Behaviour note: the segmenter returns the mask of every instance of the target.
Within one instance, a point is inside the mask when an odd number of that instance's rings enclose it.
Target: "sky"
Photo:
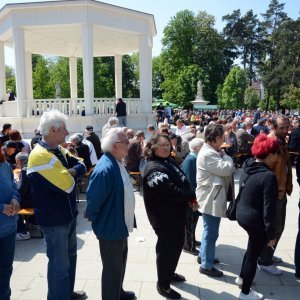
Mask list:
[[[232,13],[233,10],[240,9],[242,15],[251,9],[259,16],[267,10],[270,0],[184,0],[104,0],[103,2],[127,8],[136,10],[154,15],[157,31],[157,35],[153,40],[153,56],[158,56],[161,51],[161,40],[163,36],[163,31],[171,19],[178,12],[186,9],[192,11],[196,14],[200,11],[205,11],[209,14],[215,16],[216,20],[215,28],[220,32],[225,25],[222,21],[222,16]],[[296,19],[299,17],[300,7],[300,0],[279,0],[280,3],[285,3],[285,11],[291,19]],[[10,66],[14,66],[14,54],[13,50],[6,48],[5,51],[5,63]],[[45,2],[42,0],[0,0],[0,10],[5,4],[14,3],[39,2]]]

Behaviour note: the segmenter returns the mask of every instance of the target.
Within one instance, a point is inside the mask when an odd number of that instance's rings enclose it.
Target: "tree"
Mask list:
[[[169,77],[177,72],[181,67],[190,65],[194,63],[194,58],[195,42],[197,26],[196,20],[193,12],[188,10],[184,10],[177,13],[175,17],[172,17],[169,23],[164,29],[164,35],[162,39],[162,44],[163,46],[162,51],[163,69],[163,73]]]
[[[69,59],[64,57],[54,57],[51,59],[49,59],[48,64],[48,68],[50,76],[49,89],[50,87],[52,95],[51,98],[55,97],[56,93],[55,87],[57,82],[58,83],[60,84],[61,91],[60,96],[62,98],[70,98],[70,94],[69,63]]]
[[[214,27],[215,23],[215,18],[200,10],[196,18],[197,22],[197,30],[195,44],[195,63],[202,69],[203,69],[208,78],[210,84],[206,86],[206,99],[214,103],[216,102],[216,91],[218,84],[223,83],[228,73],[233,62],[232,55],[228,50],[227,44],[223,37],[220,35]]]
[[[53,93],[50,84],[50,75],[49,71],[47,67],[47,61],[44,57],[40,56],[37,59],[34,70],[33,71],[33,95],[35,99],[42,99],[53,98]]]
[[[252,10],[250,10],[242,17],[239,9],[232,12],[234,13],[223,16],[222,20],[227,22],[227,23],[223,30],[223,33],[227,40],[230,45],[232,45],[232,50],[236,58],[240,58],[244,69],[248,69],[249,84],[251,85],[253,79],[255,75],[256,66],[259,60],[261,52],[261,40],[260,36],[261,28],[258,20],[257,15],[254,15]]]
[[[219,99],[218,103],[222,108],[231,109],[240,109],[245,107],[244,100],[245,90],[247,87],[247,80],[246,71],[237,66],[234,66],[226,78],[223,86],[222,93],[222,99]]]
[[[260,73],[263,83],[267,90],[266,110],[268,110],[269,101],[271,96],[275,98],[276,102],[276,109],[280,108],[279,107],[280,96],[282,92],[282,84],[281,79],[277,75],[279,74],[275,70],[278,65],[279,65],[280,59],[276,50],[278,41],[277,36],[277,32],[280,25],[284,22],[288,20],[287,14],[284,11],[285,3],[279,3],[278,0],[271,0],[271,1],[267,10],[266,13],[262,14],[263,20],[261,23],[261,31],[262,47],[263,51],[262,52],[261,61],[259,65]]]
[[[162,90],[161,85],[164,81],[164,77],[163,74],[161,70],[161,56],[157,56],[152,59],[152,90],[153,98],[160,99],[162,99],[163,95],[163,88]]]
[[[123,97],[128,98],[138,98],[139,96],[139,68],[138,55],[134,53],[131,55],[123,55],[122,66],[123,90]]]
[[[182,69],[178,75],[178,79],[176,80],[175,84],[177,88],[176,90],[177,94],[177,102],[181,106],[191,108],[192,106],[191,101],[194,101],[197,93],[197,83],[200,79],[204,88],[203,90],[204,98],[206,98],[208,89],[204,87],[209,86],[208,76],[206,76],[204,71],[197,65],[190,65]]]
[[[283,96],[283,101],[282,99],[280,103],[284,108],[291,109],[300,109],[300,88],[295,86],[296,85],[291,84],[289,87],[289,90]]]
[[[249,109],[254,109],[258,107],[259,105],[260,98],[257,92],[254,88],[249,86],[249,87],[246,88],[245,93],[244,99],[245,107]]]
[[[7,90],[10,89],[15,92],[16,92],[16,87],[15,76],[13,68],[12,68],[8,66],[6,66],[5,69],[6,84],[6,88]]]
[[[194,95],[191,97],[191,92],[183,92],[184,86],[186,86],[184,78],[191,78],[189,67],[197,65],[201,72],[205,73],[205,81],[210,83],[204,85],[204,94],[207,100],[211,101],[212,103],[216,101],[216,91],[218,84],[223,83],[226,76],[232,63],[226,43],[222,36],[214,28],[215,20],[213,16],[209,15],[205,12],[201,12],[195,17],[194,13],[186,10],[177,13],[171,20],[164,30],[164,36],[162,40],[163,48],[160,60],[160,69],[164,80],[160,86],[163,90],[163,96],[165,100],[178,102],[187,104],[194,99]],[[193,81],[188,85],[193,86]],[[177,85],[182,84],[182,86]]]

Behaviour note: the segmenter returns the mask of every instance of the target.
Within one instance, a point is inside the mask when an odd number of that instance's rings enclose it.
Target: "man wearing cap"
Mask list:
[[[139,130],[132,139],[129,139],[129,143],[128,154],[125,160],[126,162],[127,169],[132,172],[137,172],[139,171],[139,167],[140,161],[142,157],[144,138],[145,140],[145,135],[143,131]]]
[[[98,136],[93,130],[93,126],[89,125],[87,125],[85,131],[85,139],[91,142],[93,145],[96,152],[97,159],[99,160],[102,154],[101,144],[100,140]]]

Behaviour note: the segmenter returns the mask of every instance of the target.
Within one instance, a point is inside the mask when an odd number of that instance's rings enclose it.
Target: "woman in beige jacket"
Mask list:
[[[209,124],[205,130],[205,143],[198,155],[197,162],[197,185],[196,194],[198,203],[200,207],[199,209],[202,214],[203,224],[203,232],[201,246],[198,260],[201,264],[200,269],[200,273],[215,277],[219,277],[224,276],[222,272],[214,267],[213,266],[215,259],[215,246],[218,236],[221,217],[225,217],[227,197],[227,191],[234,169],[233,160],[220,148],[224,140],[224,129],[222,125],[216,124]]]

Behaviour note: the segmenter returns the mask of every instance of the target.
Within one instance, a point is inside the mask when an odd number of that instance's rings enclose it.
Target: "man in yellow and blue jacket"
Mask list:
[[[27,172],[33,190],[34,198],[34,208],[37,221],[45,236],[45,240],[47,247],[47,256],[49,260],[47,277],[48,281],[48,300],[86,299],[86,295],[83,291],[74,293],[77,253],[76,228],[76,217],[78,213],[76,202],[76,195],[75,190],[76,184],[76,180],[85,174],[86,170],[85,165],[78,159],[74,157],[65,149],[59,145],[65,142],[65,138],[69,133],[66,128],[67,116],[56,110],[43,113],[40,122],[40,130],[43,137],[35,147],[29,157]]]

